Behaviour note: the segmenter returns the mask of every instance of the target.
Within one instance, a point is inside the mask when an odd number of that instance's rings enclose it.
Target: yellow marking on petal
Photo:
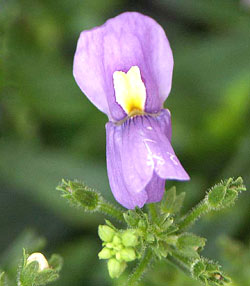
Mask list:
[[[140,70],[138,66],[132,66],[127,73],[120,71],[114,71],[113,75],[115,94],[117,103],[121,105],[125,112],[130,116],[139,114],[143,114],[145,106],[146,98],[146,89],[144,84],[141,78]]]

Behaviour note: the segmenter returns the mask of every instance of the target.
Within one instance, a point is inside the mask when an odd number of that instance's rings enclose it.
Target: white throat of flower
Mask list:
[[[144,112],[145,105],[146,99],[146,89],[144,84],[141,78],[140,70],[138,66],[132,66],[127,73],[120,71],[115,71],[113,74],[113,78],[115,93],[116,101],[123,109],[129,116],[131,116],[145,113]]]

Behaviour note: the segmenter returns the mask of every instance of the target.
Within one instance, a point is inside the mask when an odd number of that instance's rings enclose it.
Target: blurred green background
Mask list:
[[[36,0],[0,0],[0,217],[0,268],[9,271],[11,279],[14,274],[17,259],[22,256],[22,246],[31,251],[42,249],[46,255],[56,251],[64,257],[65,262],[60,281],[54,284],[62,286],[95,285],[116,285],[115,281],[110,282],[104,261],[98,261],[97,254],[101,247],[97,234],[97,226],[104,221],[103,216],[85,214],[70,207],[55,189],[61,178],[79,179],[96,188],[108,199],[113,200],[108,184],[105,161],[105,125],[107,118],[90,103],[77,86],[72,76],[72,63],[78,37],[81,31],[102,24],[107,19],[125,11],[139,11],[156,19],[164,28],[171,44],[175,61],[172,92],[164,105],[172,111],[173,135],[173,145],[176,153],[191,177],[191,181],[186,183],[176,183],[178,192],[187,191],[184,212],[204,197],[207,188],[222,179],[231,176],[242,176],[246,185],[250,186],[250,0],[157,0],[153,1],[119,0]],[[209,239],[203,255],[219,261],[233,277],[236,285],[250,286],[250,248],[248,243],[250,238],[250,195],[244,192],[233,208],[207,216],[198,223],[194,231]],[[195,286],[195,282],[176,271],[166,263],[162,262],[145,277],[145,285]],[[220,235],[228,236],[238,241],[232,241]],[[167,182],[168,188],[175,182]]]

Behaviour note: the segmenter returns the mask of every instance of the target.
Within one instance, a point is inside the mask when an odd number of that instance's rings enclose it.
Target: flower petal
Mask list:
[[[121,151],[122,138],[121,129],[117,129],[115,125],[111,122],[106,124],[107,144],[107,168],[110,186],[113,194],[115,198],[120,204],[129,209],[134,209],[136,206],[143,207],[148,197],[146,191],[142,190],[139,192],[132,193],[127,185],[124,180],[124,176],[122,166],[121,155],[122,149]]]
[[[154,173],[150,181],[146,187],[145,189],[147,193],[148,198],[146,202],[147,203],[152,203],[161,201],[162,198],[164,194],[165,188],[165,179],[161,179],[156,173]]]
[[[107,138],[107,165],[110,184],[111,189],[117,201],[127,208],[133,208],[136,206],[142,207],[147,202],[152,202],[159,201],[162,197],[164,190],[165,179],[187,180],[190,178],[181,165],[174,152],[170,143],[171,131],[171,122],[169,110],[162,110],[160,114],[156,116],[137,116],[127,119],[123,124],[119,125],[110,122],[106,124]]]
[[[159,177],[163,179],[186,180],[190,179],[188,175],[182,166],[175,154],[170,142],[171,132],[172,131],[167,129],[170,128],[171,124],[170,117],[170,113],[166,110],[162,110],[160,114],[156,117],[148,116],[143,120],[144,134],[143,142],[145,146],[145,152],[149,162],[154,166],[154,170]]]
[[[125,117],[126,115],[120,105],[116,102],[113,81],[113,72],[118,71],[126,72],[133,66],[138,66],[140,70],[142,78],[146,87],[147,96],[145,108],[145,112],[156,113],[161,109],[164,101],[167,97],[170,91],[171,87],[173,64],[173,58],[170,46],[163,29],[151,18],[135,12],[127,12],[109,20],[103,25],[94,29],[82,32],[78,41],[76,53],[74,59],[74,64],[73,71],[75,79],[80,88],[86,95],[99,109],[107,114],[111,120],[119,121]]]

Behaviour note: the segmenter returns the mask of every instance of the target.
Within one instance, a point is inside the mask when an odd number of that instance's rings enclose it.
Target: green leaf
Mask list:
[[[163,199],[161,203],[161,209],[163,213],[170,213],[172,212],[172,208],[174,204],[176,197],[176,188],[174,185],[173,187],[169,189],[169,190],[165,192]]]
[[[176,196],[176,199],[174,203],[173,209],[173,213],[178,213],[180,210],[182,208],[186,193],[184,192],[180,193],[180,194]]]
[[[59,276],[58,272],[53,269],[46,269],[38,273],[37,274],[33,282],[35,283],[33,284],[37,286],[41,285],[44,285],[48,283],[52,282],[58,279],[59,277]]]
[[[136,227],[138,224],[140,219],[139,215],[134,211],[130,210],[128,211],[123,214],[125,222],[131,227]]]
[[[38,262],[34,261],[24,267],[21,273],[20,278],[20,285],[25,286],[31,286],[35,280],[38,273],[39,266]]]
[[[164,213],[168,213],[175,214],[179,212],[183,204],[184,198],[185,198],[185,194],[184,192],[178,195],[176,195],[176,187],[174,186],[169,189],[169,190],[165,192],[165,194],[161,203],[161,212]]]

